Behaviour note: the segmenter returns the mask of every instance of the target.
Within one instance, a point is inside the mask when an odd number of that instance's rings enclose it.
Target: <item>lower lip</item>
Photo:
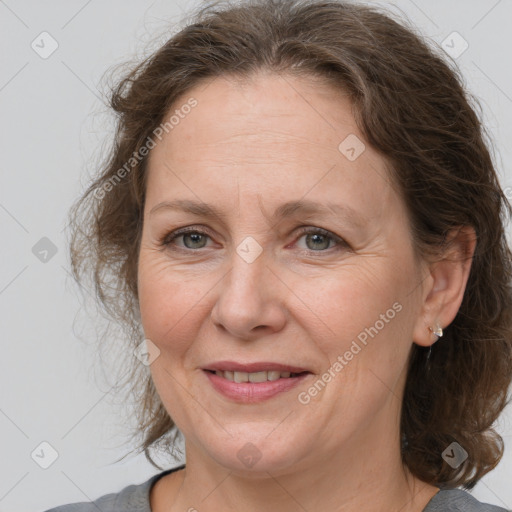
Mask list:
[[[242,383],[237,383],[224,378],[205,370],[204,372],[215,389],[224,396],[235,401],[245,403],[257,403],[271,398],[279,394],[290,390],[295,387],[311,374],[309,373],[302,374],[296,377],[280,378],[274,381],[270,381],[255,383],[250,382]]]

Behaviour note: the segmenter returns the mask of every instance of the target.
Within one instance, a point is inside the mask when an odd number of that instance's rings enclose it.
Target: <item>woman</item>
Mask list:
[[[76,278],[92,268],[100,300],[133,332],[130,351],[137,354],[135,371],[146,370],[141,380],[131,380],[139,395],[140,445],[151,462],[151,448],[170,448],[178,428],[185,440],[186,465],[160,472],[146,482],[86,503],[52,510],[153,511],[373,511],[506,510],[479,502],[466,491],[498,464],[503,452],[502,438],[491,428],[507,402],[511,373],[511,258],[503,227],[510,208],[500,187],[480,123],[456,72],[416,35],[376,9],[338,2],[261,1],[203,9],[193,21],[118,84],[111,102],[120,119],[114,149],[102,173],[75,206],[72,254]],[[111,286],[112,274],[120,286]]]

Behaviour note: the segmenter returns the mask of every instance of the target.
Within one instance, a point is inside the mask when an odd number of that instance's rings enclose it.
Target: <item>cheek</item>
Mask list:
[[[319,379],[325,378],[327,386],[315,383],[305,391],[307,396],[302,395],[303,400],[311,399],[315,411],[326,419],[326,428],[335,438],[338,434],[329,430],[328,424],[347,423],[346,411],[351,411],[353,424],[369,422],[375,413],[393,394],[407,359],[411,344],[412,314],[406,296],[409,291],[405,265],[401,274],[390,271],[381,259],[382,266],[378,271],[364,271],[363,267],[354,265],[351,269],[346,268],[343,274],[322,282],[321,286],[298,288],[297,295],[307,296],[302,325],[324,356],[324,367]]]
[[[392,263],[389,258],[374,258],[371,265],[364,266],[360,264],[348,265],[332,279],[327,279],[315,286],[308,283],[297,289],[297,295],[307,297],[304,301],[307,305],[299,315],[302,325],[323,355],[324,364],[322,376],[329,380],[327,387],[314,399],[320,407],[324,407],[330,416],[348,410],[357,411],[363,415],[379,407],[388,395],[390,389],[394,389],[407,361],[407,357],[411,347],[414,315],[409,294],[413,269],[404,261]],[[315,390],[311,390],[311,396],[315,396]]]
[[[392,274],[390,269],[382,265],[380,269],[367,267],[357,264],[345,266],[338,272],[321,280],[297,280],[294,286],[297,306],[296,315],[304,326],[307,317],[310,331],[320,328],[325,335],[324,339],[330,340],[334,347],[342,349],[346,342],[356,338],[358,334],[377,323],[377,329],[389,331],[391,325],[399,322],[403,318],[404,300],[407,279],[396,274]]]
[[[207,279],[188,279],[185,274],[169,267],[169,263],[161,257],[141,253],[139,264],[139,274],[138,281],[139,301],[142,323],[146,337],[150,339],[161,348],[169,348],[173,350],[179,350],[194,337],[194,333],[200,326],[200,317],[204,315],[208,295],[206,291],[213,286]]]

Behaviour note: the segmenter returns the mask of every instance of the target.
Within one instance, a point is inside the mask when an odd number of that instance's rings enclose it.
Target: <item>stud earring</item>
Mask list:
[[[429,326],[428,328],[432,333],[436,335],[438,339],[443,336],[443,330],[439,324],[440,323],[436,323],[436,327],[433,329]]]
[[[434,343],[438,341],[439,338],[443,336],[443,331],[441,327],[437,321],[436,325],[434,329],[433,329],[429,326],[428,328],[432,333],[436,335],[437,339]],[[432,343],[429,348],[429,349],[426,360],[427,370],[430,370],[430,358],[432,350]]]

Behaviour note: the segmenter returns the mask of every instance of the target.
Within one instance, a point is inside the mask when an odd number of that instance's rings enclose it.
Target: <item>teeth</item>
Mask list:
[[[222,371],[216,370],[215,374],[228,380],[233,381],[237,383],[243,383],[250,382],[255,383],[278,380],[280,378],[290,378],[291,375],[298,375],[289,373],[291,372],[268,371],[252,372],[254,373],[242,372]]]
[[[251,382],[263,382],[267,381],[267,372],[265,371],[260,371],[262,372],[257,372],[248,374],[249,380]]]
[[[248,380],[249,374],[246,372],[236,372],[235,370],[234,375],[234,382],[239,383],[248,382],[249,378]]]

